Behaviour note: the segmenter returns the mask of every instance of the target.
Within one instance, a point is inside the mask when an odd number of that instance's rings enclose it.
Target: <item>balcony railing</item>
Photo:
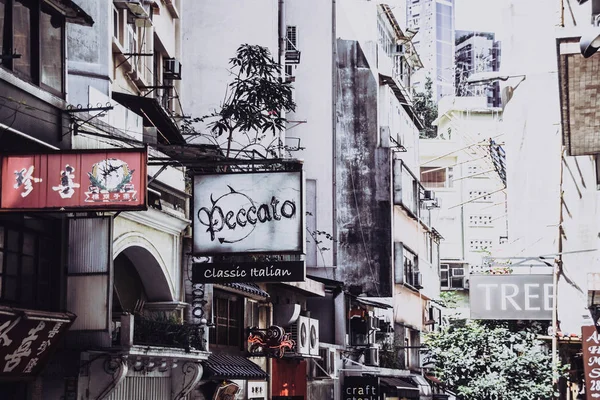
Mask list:
[[[178,323],[169,321],[155,320],[139,316],[134,316],[130,314],[123,314],[121,317],[114,336],[113,337],[113,344],[127,347],[131,347],[137,345],[162,347],[182,349],[187,353],[193,350],[200,351],[208,351],[208,343],[205,326],[186,323]]]

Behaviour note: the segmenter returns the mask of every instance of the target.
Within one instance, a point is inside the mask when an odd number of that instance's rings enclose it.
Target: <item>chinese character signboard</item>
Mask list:
[[[595,326],[582,326],[582,341],[585,388],[586,398],[591,399],[600,398],[600,336],[597,332]]]
[[[73,314],[51,313],[38,311],[20,310],[0,307],[0,377],[21,377],[34,376],[40,372],[59,342],[63,334],[69,327],[75,318]]]
[[[112,210],[143,210],[147,208],[146,199],[147,169],[147,149],[112,149],[110,150],[95,150],[63,151],[43,154],[11,155],[0,156],[1,176],[0,211],[9,211],[20,210],[38,211]]]
[[[378,400],[379,398],[378,392],[379,392],[379,377],[351,376],[346,376],[344,380],[342,396],[342,400],[354,400],[358,399],[367,400]]]
[[[198,175],[194,177],[193,249],[195,254],[203,255],[254,253],[292,253],[299,254],[304,252],[303,171],[283,172],[262,172]]]
[[[470,300],[471,318],[476,319],[531,320],[552,320],[553,298],[553,283],[551,274],[525,274],[503,275],[478,275],[472,274],[470,278]]]

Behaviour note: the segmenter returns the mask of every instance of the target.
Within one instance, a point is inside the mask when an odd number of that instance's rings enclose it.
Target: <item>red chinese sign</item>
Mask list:
[[[582,326],[582,341],[585,387],[586,399],[600,398],[600,336],[594,326]]]
[[[60,339],[61,335],[68,329],[75,317],[71,314],[53,313],[29,310],[20,310],[0,307],[0,377],[19,377],[34,376],[40,372]]]
[[[147,149],[117,149],[119,150],[65,151],[43,154],[15,155],[1,156],[0,211],[21,210],[47,210],[70,211],[79,209],[108,210],[146,210],[147,160]]]

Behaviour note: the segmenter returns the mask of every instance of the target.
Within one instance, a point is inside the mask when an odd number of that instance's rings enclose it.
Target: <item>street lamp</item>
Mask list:
[[[597,14],[594,19],[593,28],[589,30],[581,36],[580,41],[580,51],[584,58],[588,58],[597,52],[600,47],[600,30],[598,26],[600,19],[600,14]]]
[[[500,73],[500,71],[485,71],[483,72],[478,72],[471,75],[467,78],[466,82],[470,84],[478,84],[489,83],[499,81],[506,81],[512,78],[522,78],[514,85],[509,85],[503,88],[501,94],[502,106],[503,108],[510,101],[512,97],[514,92],[520,84],[526,79],[526,75],[522,74],[514,75],[509,75]]]

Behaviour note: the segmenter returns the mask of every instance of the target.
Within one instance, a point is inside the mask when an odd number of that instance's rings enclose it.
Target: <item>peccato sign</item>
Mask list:
[[[600,398],[600,336],[594,326],[582,326],[582,338],[583,360],[585,379],[585,393],[587,393],[587,399]]]
[[[198,175],[194,176],[194,196],[193,249],[195,254],[205,255],[252,253],[304,253],[303,175],[301,171],[282,171],[276,172],[235,173]]]
[[[139,210],[146,209],[147,151],[144,147],[139,149],[81,150],[58,151],[50,153],[0,156],[1,164],[0,211],[23,210],[36,211],[43,210],[70,211],[82,209],[91,210]]]

